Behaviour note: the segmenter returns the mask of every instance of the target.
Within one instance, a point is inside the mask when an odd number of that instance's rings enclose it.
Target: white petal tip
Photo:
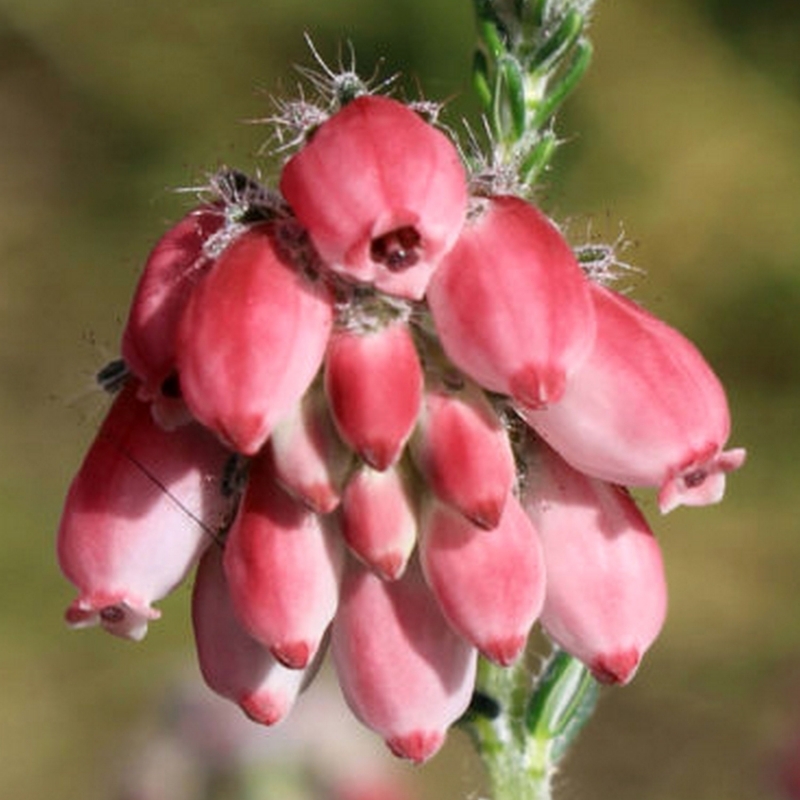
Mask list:
[[[123,600],[109,601],[95,601],[88,599],[78,599],[69,606],[65,614],[65,620],[70,627],[82,628],[100,625],[110,634],[135,641],[140,641],[146,636],[149,621],[160,618],[160,612],[147,605],[133,605]]]
[[[692,506],[704,506],[720,502],[724,496],[726,479],[726,473],[736,470],[744,464],[746,457],[746,451],[743,447],[722,452],[702,463],[690,465],[666,480],[659,491],[658,504],[662,514],[668,513],[681,505]]]

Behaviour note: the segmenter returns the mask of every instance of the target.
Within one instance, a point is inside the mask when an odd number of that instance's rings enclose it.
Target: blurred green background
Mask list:
[[[106,800],[113,797],[114,770],[131,755],[131,731],[153,715],[153,704],[192,656],[185,589],[163,603],[165,614],[142,644],[132,645],[94,631],[68,632],[60,619],[72,593],[55,566],[53,544],[62,498],[106,403],[91,384],[94,371],[116,353],[128,299],[151,243],[191,202],[173,188],[197,184],[222,163],[275,177],[276,165],[257,157],[269,129],[249,122],[272,114],[270,95],[296,91],[294,64],[309,64],[304,31],[329,60],[350,40],[366,75],[380,59],[384,76],[401,70],[408,94],[450,99],[449,120],[476,116],[468,89],[473,32],[469,0],[227,0],[0,0],[0,519],[0,797],[30,800]],[[724,505],[658,517],[651,499],[645,505],[666,554],[672,601],[668,624],[630,688],[608,691],[557,782],[559,800],[746,800],[778,797],[775,768],[800,728],[800,222],[800,7],[795,0],[663,0],[598,0],[593,31],[597,54],[589,75],[558,121],[566,139],[541,200],[579,243],[589,235],[632,242],[623,257],[647,271],[635,295],[697,342],[728,386],[734,418],[733,444],[749,447],[749,463],[730,479]],[[425,799],[475,797],[480,773],[462,736],[454,734],[441,757],[417,772]]]

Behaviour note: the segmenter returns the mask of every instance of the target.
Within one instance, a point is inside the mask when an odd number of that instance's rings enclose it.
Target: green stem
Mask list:
[[[531,191],[549,164],[559,142],[550,129],[553,116],[584,74],[591,60],[592,48],[584,35],[591,0],[473,0],[480,44],[473,63],[473,82],[493,140],[494,158],[491,162],[504,172],[516,171],[521,192]]]
[[[493,800],[551,800],[551,781],[559,762],[594,709],[597,697],[597,685],[581,663],[562,651],[555,651],[535,681],[524,661],[511,667],[500,667],[482,659],[480,663],[475,698],[470,711],[462,721],[483,760],[491,787]]]
[[[514,174],[514,192],[530,194],[551,161],[559,142],[552,128],[553,117],[585,73],[591,60],[592,48],[585,35],[587,16],[593,0],[473,0],[480,43],[473,62],[473,82],[491,134],[492,157],[484,162],[493,165],[500,175]],[[462,721],[484,763],[494,800],[552,800],[551,783],[558,764],[595,708],[598,687],[584,666],[566,653],[556,650],[536,678],[524,660],[510,667],[500,667],[481,659],[473,704]]]

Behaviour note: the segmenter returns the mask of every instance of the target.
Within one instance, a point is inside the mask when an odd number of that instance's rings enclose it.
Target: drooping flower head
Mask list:
[[[357,718],[384,738],[393,752],[418,763],[432,757],[472,699],[478,655],[504,667],[521,662],[529,634],[538,618],[551,639],[609,684],[629,681],[664,622],[666,591],[659,546],[624,485],[658,486],[661,510],[720,499],[726,473],[743,462],[743,450],[723,451],[731,426],[721,383],[693,346],[673,329],[586,276],[558,226],[527,199],[485,192],[471,199],[458,151],[445,134],[399,101],[363,94],[320,113],[279,177],[283,198],[234,170],[218,180],[222,202],[194,210],[162,239],[147,262],[122,340],[126,364],[101,373],[120,392],[69,492],[59,533],[59,563],[80,594],[66,614],[75,626],[99,621],[112,632],[139,639],[158,612],[152,605],[177,586],[199,559],[192,613],[200,669],[208,685],[264,725],[282,720],[316,670],[329,642],[341,689]],[[164,411],[165,394],[174,395],[186,417],[179,426]]]

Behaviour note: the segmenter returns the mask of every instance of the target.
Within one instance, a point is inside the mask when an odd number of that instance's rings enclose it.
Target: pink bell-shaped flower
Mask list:
[[[238,704],[251,719],[265,725],[271,725],[280,721],[289,713],[307,676],[303,670],[288,669],[279,663],[262,644],[255,640],[242,628],[232,606],[222,564],[222,549],[213,545],[204,554],[197,569],[192,598],[192,619],[198,660],[204,680],[212,690]]]
[[[319,517],[289,495],[277,484],[269,451],[252,461],[247,489],[225,545],[224,567],[234,608],[243,625],[252,636],[265,645],[280,662],[293,669],[305,669],[313,659],[337,607],[343,547],[339,539],[325,530]]]
[[[726,395],[719,380],[692,343],[671,327],[626,298],[597,284],[591,284],[598,326],[594,350],[570,383],[561,402],[544,410],[520,409],[521,416],[576,469],[598,478],[623,485],[659,487],[658,505],[664,514],[679,505],[705,505],[719,501],[724,494],[725,474],[744,463],[745,449],[722,450],[730,434],[730,418]]]
[[[325,361],[324,383],[332,416],[341,436],[368,464],[379,470],[386,469],[398,459],[414,427],[422,403],[423,374],[413,339],[405,323],[395,322],[376,330],[364,332],[337,329],[331,337]]]
[[[135,291],[121,345],[122,357],[132,373],[142,382],[141,391],[148,399],[158,397],[164,389],[169,396],[171,387],[163,383],[172,378],[175,368],[175,350],[178,325],[188,299],[196,284],[208,270],[213,262],[204,252],[204,245],[224,224],[225,218],[221,208],[211,205],[195,208],[160,239],[150,253]]]
[[[538,529],[543,547],[547,574],[547,592],[541,619],[542,625],[557,644],[585,663],[599,682],[624,684],[632,678],[643,655],[661,630],[667,610],[667,588],[660,548],[644,518],[626,489],[587,476],[573,469],[556,452],[540,443],[529,465],[523,505]]]
[[[120,391],[69,489],[58,533],[58,558],[63,573],[79,589],[79,595],[66,612],[67,622],[78,628],[99,623],[112,634],[139,640],[146,634],[148,622],[160,615],[150,604],[168,595],[184,578],[226,519],[228,504],[221,490],[221,479],[228,454],[211,435],[195,423],[167,433],[153,421],[148,404],[137,399],[138,383],[132,380]]]
[[[471,383],[452,389],[442,384],[426,391],[422,413],[411,443],[411,453],[431,490],[438,499],[450,505],[476,524],[488,530],[498,525],[515,480],[514,458],[505,428],[481,390]]]
[[[395,754],[419,763],[431,757],[443,744],[448,727],[465,711],[470,701],[475,680],[476,650],[453,632],[443,617],[415,562],[411,563],[402,578],[388,583],[351,559],[343,581],[341,604],[332,628],[331,649],[343,694],[354,714],[366,725],[381,735]]]
[[[589,286],[571,250],[553,223],[538,210],[516,196],[489,198],[482,213],[466,225],[456,245],[442,261],[428,288],[427,298],[439,338],[447,356],[462,371],[486,389],[508,395],[524,406],[537,408],[558,402],[564,392],[567,380],[588,355],[596,332]]]
[[[277,482],[291,494],[314,511],[321,514],[330,513],[340,504],[341,494],[352,460],[352,452],[340,441],[328,412],[323,392],[315,385],[274,428],[269,443],[272,452]]]
[[[374,470],[367,465],[362,465],[351,478],[344,492],[341,509],[340,524],[342,535],[352,551],[356,555],[382,578],[389,580],[397,579],[403,572],[416,542],[417,532],[417,517],[408,483],[400,467],[391,467],[381,472]]]
[[[332,324],[332,299],[323,284],[307,276],[277,244],[273,225],[263,224],[249,229],[223,251],[211,272],[197,286],[188,303],[180,325],[177,356],[180,384],[184,398],[195,417],[241,454],[252,455],[261,448],[278,420],[292,409],[310,385],[322,362]]]
[[[466,176],[457,151],[445,135],[424,121],[412,109],[390,98],[366,95],[353,100],[315,130],[307,144],[284,165],[279,188],[312,239],[322,259],[330,269],[356,282],[370,284],[387,293],[420,300],[432,273],[443,254],[452,246],[463,224],[467,200]]]
[[[524,649],[529,631],[541,611],[545,595],[545,568],[541,545],[533,524],[512,494],[496,527],[492,532],[483,530],[446,505],[432,499],[421,517],[420,559],[426,579],[444,614],[453,628],[491,660],[505,666],[514,662]]]

